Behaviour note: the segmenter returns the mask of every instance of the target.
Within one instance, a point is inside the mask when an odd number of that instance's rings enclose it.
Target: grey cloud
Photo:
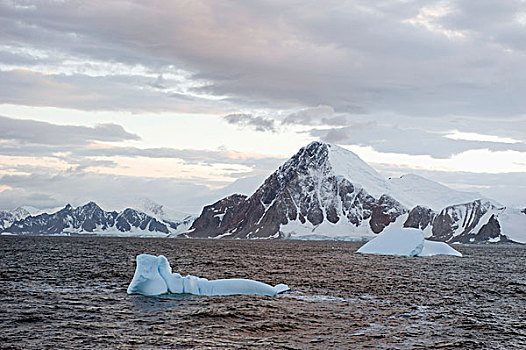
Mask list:
[[[127,132],[121,125],[111,124],[103,124],[92,127],[67,125],[62,125],[32,120],[23,120],[0,116],[0,140],[5,140],[10,142],[0,142],[0,154],[7,156],[51,157],[59,159],[71,164],[71,168],[80,171],[93,166],[115,167],[115,163],[111,160],[97,160],[92,157],[136,157],[181,159],[187,164],[239,164],[254,168],[253,172],[274,170],[285,159],[273,157],[264,158],[247,156],[242,153],[225,150],[180,149],[167,147],[161,148],[145,148],[116,146],[95,148],[84,147],[95,141],[109,142],[131,140],[139,140],[140,136]]]
[[[250,126],[248,127],[252,127],[257,131],[268,131],[275,132],[276,130],[274,120],[265,118],[260,116],[255,116],[248,114],[230,114],[223,117],[228,123],[245,127]]]
[[[80,74],[71,75],[59,74],[46,74],[22,70],[14,70],[10,71],[0,71],[0,103],[19,104],[34,106],[44,106],[61,107],[85,110],[124,110],[138,112],[161,112],[168,111],[191,112],[197,113],[220,109],[223,104],[220,100],[213,102],[189,95],[177,93],[151,86],[159,83],[157,79],[139,76],[128,76],[116,75],[93,77]]]
[[[285,159],[277,157],[248,157],[240,153],[233,152],[226,150],[220,150],[216,151],[212,150],[183,149],[167,148],[144,148],[144,149],[132,147],[114,147],[110,148],[88,149],[79,149],[72,151],[72,156],[81,158],[88,157],[112,157],[116,156],[135,157],[162,158],[169,158],[180,159],[189,164],[207,164],[211,165],[218,164],[232,164],[249,166],[254,168],[254,171],[259,170],[267,171],[276,169]]]
[[[316,107],[306,108],[290,114],[285,117],[282,122],[284,124],[313,125],[346,125],[348,121],[347,115],[343,114],[335,115],[334,109],[330,106],[321,105]]]
[[[81,205],[93,199],[104,207],[110,209],[122,209],[136,202],[137,197],[146,197],[172,208],[185,212],[199,212],[203,205],[211,203],[211,190],[207,186],[177,179],[155,179],[83,173],[79,174],[64,173],[56,175],[40,174],[34,174],[30,176],[15,175],[2,177],[2,183],[12,187],[13,189],[0,192],[0,208],[11,209],[21,205],[29,205],[39,208],[46,208],[62,206],[68,203],[75,205]]]
[[[12,188],[0,192],[0,209],[12,209],[22,205],[28,205],[38,208],[50,208],[62,206],[68,203],[75,205],[80,205],[93,200],[108,209],[122,209],[137,202],[137,198],[149,198],[172,209],[190,213],[199,213],[204,205],[210,204],[222,198],[235,192],[246,192],[254,189],[259,186],[258,181],[267,177],[282,161],[264,159],[255,166],[252,172],[235,175],[252,177],[250,181],[240,180],[233,184],[209,181],[197,178],[193,179],[133,177],[98,174],[74,170],[57,173],[49,173],[42,169],[19,166],[16,170],[30,173],[30,175],[5,175],[0,178],[1,183]]]
[[[188,67],[210,81],[210,85],[194,89],[239,99],[246,104],[301,106],[331,105],[338,111],[354,108],[370,113],[386,111],[417,116],[453,114],[483,116],[505,116],[522,114],[526,108],[521,92],[525,89],[523,77],[526,72],[524,65],[523,28],[514,21],[517,12],[526,9],[524,3],[512,1],[495,3],[461,1],[449,4],[451,12],[430,19],[441,29],[465,33],[465,39],[456,40],[405,20],[416,17],[424,7],[445,5],[421,1],[401,2],[303,2],[298,7],[296,2],[234,3],[217,2],[167,3],[128,1],[117,2],[93,1],[88,8],[79,2],[39,2],[34,10],[18,10],[6,3],[0,8],[4,29],[1,35],[3,41],[24,46],[41,47],[45,44],[80,57],[141,64],[162,71],[162,67],[172,64]]]
[[[440,134],[432,133],[417,129],[410,129],[378,125],[373,127],[346,127],[330,129],[314,129],[309,133],[313,136],[318,137],[327,142],[353,145],[368,146],[372,146],[376,151],[387,153],[400,153],[414,155],[429,155],[435,158],[448,158],[455,154],[474,149],[488,149],[493,151],[514,150],[521,152],[526,152],[526,142],[511,143],[482,141],[460,140],[447,138]]]
[[[0,139],[19,142],[23,144],[27,143],[32,144],[57,146],[60,145],[83,145],[95,141],[111,141],[137,140],[141,139],[137,135],[127,132],[122,126],[114,124],[102,124],[92,127],[81,126],[61,125],[31,120],[24,120],[16,119],[0,116]],[[5,147],[12,148],[10,144]]]

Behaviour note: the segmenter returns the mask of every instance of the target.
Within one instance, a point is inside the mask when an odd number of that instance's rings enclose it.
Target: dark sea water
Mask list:
[[[521,246],[456,246],[465,258],[446,257],[412,258],[361,255],[354,252],[361,244],[341,242],[264,241],[233,241],[79,237],[3,237],[0,242],[0,349],[231,349],[367,349],[526,349],[526,248]],[[213,279],[238,277],[256,279],[270,284],[287,283],[293,290],[277,297],[247,296],[211,297],[184,295],[149,297],[126,295],[126,289],[134,273],[136,255],[141,253],[165,254],[175,271]]]

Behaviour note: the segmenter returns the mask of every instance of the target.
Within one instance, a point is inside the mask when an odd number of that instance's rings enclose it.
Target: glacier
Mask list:
[[[290,289],[286,284],[279,284],[274,287],[265,283],[248,279],[224,279],[210,280],[190,275],[184,277],[178,273],[173,273],[170,265],[166,257],[162,255],[157,256],[146,254],[141,254],[136,257],[137,264],[134,276],[127,290],[127,294],[139,294],[148,296],[152,296],[170,293],[177,294],[189,294],[209,296],[242,295],[257,295],[274,296]]]
[[[462,256],[462,254],[448,245],[447,243],[424,240],[424,231],[414,228],[395,228],[386,230],[370,241],[365,244],[357,250],[357,253],[368,254],[391,255],[413,257],[426,257],[440,255]]]

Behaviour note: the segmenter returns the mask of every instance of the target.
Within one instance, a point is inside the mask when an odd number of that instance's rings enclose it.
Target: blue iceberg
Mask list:
[[[423,231],[415,228],[393,228],[384,231],[358,249],[356,253],[368,254],[391,255],[413,257],[428,257],[438,255],[448,255],[462,257],[462,254],[451,247],[447,243],[425,240]]]
[[[158,256],[146,254],[137,255],[137,267],[133,278],[127,290],[127,294],[139,294],[150,296],[172,293],[176,294],[183,293],[198,295],[212,296],[229,295],[260,295],[273,296],[290,289],[286,284],[279,284],[274,287],[265,283],[248,279],[226,279],[210,280],[190,275],[183,277],[178,273],[173,273],[167,258],[162,255]]]

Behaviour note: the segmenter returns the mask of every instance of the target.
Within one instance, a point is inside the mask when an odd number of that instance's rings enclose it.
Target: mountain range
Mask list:
[[[162,206],[151,202],[149,208],[151,212],[148,214],[139,210],[127,208],[120,212],[114,211],[105,211],[92,201],[82,206],[75,208],[68,204],[63,208],[53,214],[43,213],[35,216],[27,215],[23,218],[12,220],[11,224],[3,229],[3,233],[30,235],[84,234],[97,234],[153,236],[166,236],[187,230],[195,218],[190,216],[174,219],[168,219]]]
[[[447,187],[416,175],[407,175],[397,178],[385,179],[355,154],[338,146],[319,142],[314,142],[303,148],[266,179],[262,185],[250,196],[234,194],[205,207],[188,232],[182,234],[187,237],[249,239],[287,238],[308,239],[370,239],[388,227],[412,227],[421,228],[429,239],[453,243],[463,243],[526,242],[526,210],[507,208],[476,193],[455,191]]]
[[[149,201],[140,204],[142,210],[128,208],[120,212],[102,210],[94,201],[74,209],[70,204],[52,214],[31,215],[22,209],[11,212],[0,212],[0,232],[15,234],[102,234],[202,238],[257,239],[289,238],[294,239],[340,239],[367,240],[386,229],[394,227],[413,227],[423,229],[427,239],[452,243],[504,243],[511,242],[526,243],[526,209],[507,208],[477,193],[457,191],[435,182],[412,174],[386,179],[352,152],[332,144],[314,142],[303,148],[268,177],[252,195],[233,194],[204,207],[199,217],[171,212],[159,204]]]

